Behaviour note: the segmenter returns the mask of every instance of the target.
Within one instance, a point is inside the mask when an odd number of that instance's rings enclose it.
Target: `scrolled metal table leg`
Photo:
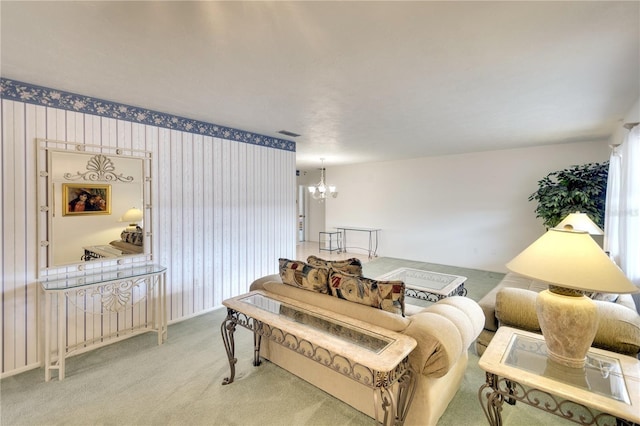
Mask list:
[[[233,310],[228,308],[228,314],[221,326],[221,333],[226,352],[228,357],[230,368],[230,376],[225,378],[222,383],[224,385],[230,384],[234,381],[235,375],[235,365],[237,362],[237,358],[235,358],[235,343],[233,335],[236,328],[236,321],[233,315]]]
[[[396,424],[403,426],[412,403],[417,383],[416,375],[412,368],[408,368],[399,379],[398,384],[398,390],[396,414]]]
[[[392,422],[395,418],[395,400],[394,396],[388,388],[384,387],[379,387],[378,391],[380,395],[381,404],[384,416],[381,424],[385,426],[392,426],[396,422]],[[376,410],[376,421],[377,419],[377,408]]]
[[[486,383],[481,386],[478,393],[479,400],[486,417],[491,426],[502,426],[502,418],[501,414],[502,410],[502,405],[504,401],[504,397],[495,388],[498,377],[496,375],[486,372]]]
[[[260,350],[262,334],[262,322],[253,319],[254,343],[254,358],[253,365],[257,367],[257,366],[261,365],[260,354]]]
[[[417,382],[415,373],[412,368],[407,368],[402,374],[397,383],[397,388],[395,394],[388,388],[384,386],[378,388],[377,392],[374,393],[374,402],[376,409],[376,421],[378,418],[377,406],[381,405],[384,415],[382,424],[392,426],[402,426],[405,421],[412,402]],[[379,395],[380,401],[377,400]]]

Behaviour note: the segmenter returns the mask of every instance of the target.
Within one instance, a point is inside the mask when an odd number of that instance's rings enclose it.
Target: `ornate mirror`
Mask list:
[[[151,260],[151,237],[152,233],[150,189],[151,181],[151,153],[147,151],[46,140],[38,140],[38,163],[39,183],[38,187],[39,225],[38,234],[40,249],[39,263],[41,272],[62,268],[83,269],[90,261],[92,265],[104,265]]]

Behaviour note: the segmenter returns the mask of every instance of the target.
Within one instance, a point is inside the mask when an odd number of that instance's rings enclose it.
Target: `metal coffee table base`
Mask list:
[[[439,294],[431,292],[426,290],[415,288],[405,288],[405,296],[432,302],[436,302],[445,298],[457,295],[460,296],[467,296],[467,290],[464,285],[464,283],[462,283],[452,291],[446,294]]]

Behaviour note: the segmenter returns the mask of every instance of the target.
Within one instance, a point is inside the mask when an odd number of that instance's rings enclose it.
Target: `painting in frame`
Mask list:
[[[86,215],[107,215],[111,214],[111,185],[105,184],[62,184],[63,206],[63,216]]]

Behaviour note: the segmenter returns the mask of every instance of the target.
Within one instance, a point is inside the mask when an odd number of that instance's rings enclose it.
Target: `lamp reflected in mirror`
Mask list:
[[[143,213],[139,208],[132,207],[124,213],[124,214],[119,220],[119,222],[128,222],[129,226],[125,230],[130,232],[138,230],[138,224],[143,218]]]

